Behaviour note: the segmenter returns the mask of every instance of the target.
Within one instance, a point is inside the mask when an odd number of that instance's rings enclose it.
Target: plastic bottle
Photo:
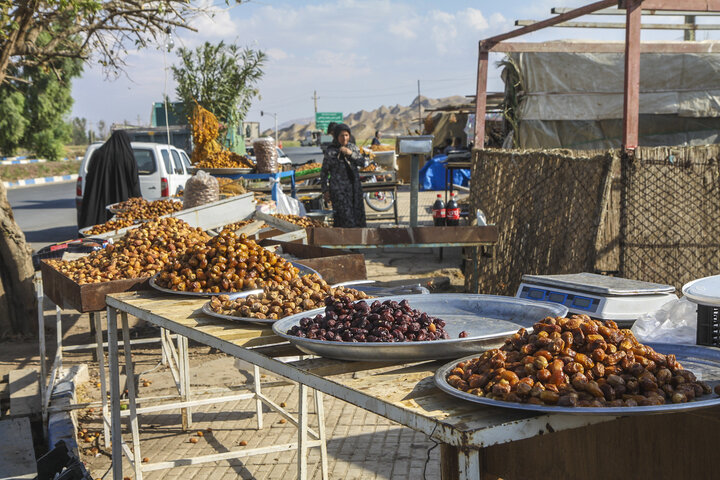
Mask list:
[[[456,193],[452,192],[449,200],[446,206],[446,226],[459,226],[460,213],[460,209],[456,200]]]
[[[446,208],[441,196],[439,193],[435,202],[433,205],[432,210],[434,225],[437,226],[445,226],[446,222]]]

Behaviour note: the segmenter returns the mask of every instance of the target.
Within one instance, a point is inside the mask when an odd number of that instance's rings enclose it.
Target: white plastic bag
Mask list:
[[[685,344],[694,345],[696,341],[697,321],[697,305],[684,297],[666,303],[658,310],[641,316],[636,320],[631,330],[641,343],[648,342]]]
[[[271,186],[275,185],[276,191],[276,197],[277,213],[287,215],[306,216],[306,211],[304,206],[300,201],[285,194],[282,190],[281,184],[275,179],[271,177],[270,182]]]

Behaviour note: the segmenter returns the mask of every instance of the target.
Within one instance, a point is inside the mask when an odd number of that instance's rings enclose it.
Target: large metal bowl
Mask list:
[[[529,329],[538,321],[548,316],[565,316],[568,309],[562,305],[530,301],[510,297],[470,294],[421,294],[375,298],[368,301],[407,300],[412,308],[442,319],[446,322],[445,328],[451,338],[444,340],[386,343],[355,343],[315,340],[289,335],[288,331],[302,319],[324,313],[323,307],[277,320],[272,326],[274,333],[289,341],[306,353],[331,358],[354,361],[415,361],[454,358],[501,346],[506,338],[522,327]],[[468,337],[457,338],[461,331],[467,331]]]
[[[449,363],[437,370],[434,379],[436,384],[440,389],[449,394],[467,401],[484,405],[544,413],[552,413],[586,415],[617,416],[667,413],[705,408],[720,405],[720,397],[713,393],[704,395],[698,399],[684,403],[649,406],[623,407],[567,407],[500,401],[478,396],[456,389],[447,383],[447,377],[459,362],[470,360],[473,356],[468,356]],[[706,381],[712,388],[720,383],[720,349],[693,345],[659,344],[647,343],[651,347],[661,354],[675,354],[678,361],[687,369],[693,372],[699,380]]]

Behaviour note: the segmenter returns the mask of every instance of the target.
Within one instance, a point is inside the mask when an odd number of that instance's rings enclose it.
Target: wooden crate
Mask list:
[[[314,245],[331,245],[341,248],[346,245],[356,248],[388,245],[399,246],[432,246],[455,245],[472,245],[497,242],[498,236],[497,226],[472,226],[444,227],[425,226],[425,227],[408,228],[404,227],[396,228],[314,228],[308,229],[309,244]]]
[[[351,253],[343,250],[331,249],[297,243],[278,241],[271,239],[263,240],[260,245],[278,245],[282,246],[283,251],[299,259],[301,263],[315,270],[330,284],[354,280],[365,280],[367,276],[364,255]]]
[[[149,277],[126,279],[90,284],[80,285],[51,266],[43,261],[41,267],[44,294],[52,300],[55,304],[64,309],[73,309],[81,313],[101,311],[106,308],[105,298],[107,294],[150,289]]]

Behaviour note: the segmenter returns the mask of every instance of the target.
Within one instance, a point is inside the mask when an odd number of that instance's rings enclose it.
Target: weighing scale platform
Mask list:
[[[515,297],[544,302],[559,303],[568,307],[570,313],[579,314],[583,313],[597,319],[617,321],[620,327],[630,326],[639,316],[656,310],[669,301],[677,299],[672,286],[589,273],[580,273],[576,274],[548,275],[524,275]]]

